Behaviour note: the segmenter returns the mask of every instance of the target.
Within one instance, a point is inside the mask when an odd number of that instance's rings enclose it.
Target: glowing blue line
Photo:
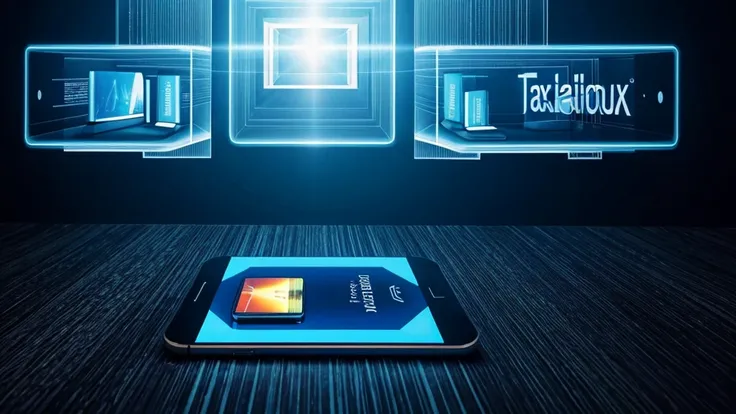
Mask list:
[[[231,141],[234,145],[241,146],[330,146],[334,147],[347,146],[384,146],[391,145],[392,142],[385,142],[354,140],[328,140],[330,139],[303,140],[295,138],[296,139],[270,139],[262,140],[248,139],[247,142],[237,141]]]
[[[108,51],[113,52],[117,50],[133,51],[140,50],[184,51],[196,50],[204,52],[211,52],[211,48],[202,46],[163,45],[128,45],[106,44],[95,44],[83,45],[79,44],[69,45],[52,45],[31,45],[27,46],[26,51],[79,51],[83,52],[90,51]]]
[[[498,152],[510,152],[524,149],[542,152],[548,152],[552,150],[561,152],[578,151],[582,152],[592,150],[599,151],[616,149],[627,150],[662,149],[671,149],[676,146],[671,143],[664,144],[647,142],[641,143],[634,142],[612,143],[561,143],[539,144],[506,144],[484,145],[471,146],[465,145],[453,145],[452,141],[435,142],[432,140],[424,137],[420,134],[415,134],[415,139],[419,141],[437,145],[455,152],[479,153]]]
[[[96,77],[94,71],[90,71],[88,79],[89,84],[88,85],[88,97],[89,105],[88,113],[89,111],[88,118],[88,122],[95,122],[95,115],[96,111],[95,102],[96,97],[94,92],[96,87],[95,82]],[[30,94],[30,90],[25,93]]]
[[[102,145],[99,143],[93,143],[89,145],[76,147],[68,145],[60,145],[52,148],[62,149],[66,152],[132,152],[136,153],[145,152],[169,152],[185,148],[195,144],[211,140],[211,136],[207,133],[201,133],[196,136],[195,140],[191,143],[185,140],[180,142],[170,143],[157,146],[147,145],[137,145],[137,142],[132,145],[119,145],[115,143],[110,143],[113,145]]]
[[[392,69],[391,99],[392,105],[390,112],[391,112],[391,128],[388,145],[392,145],[395,140],[396,128],[395,120],[396,116],[396,9],[395,0],[390,0],[390,12],[392,17],[391,38]]]
[[[29,121],[28,117],[29,111],[29,90],[28,73],[28,69],[30,49],[26,48],[24,61],[24,74],[25,72],[24,81],[24,141],[26,146],[30,146],[29,139]]]
[[[435,98],[435,141],[439,142],[439,127],[440,123],[439,118],[439,111],[437,110],[438,106],[439,99],[439,52],[435,50],[435,85],[436,89]]]
[[[140,113],[142,114],[136,114],[117,116],[105,118],[96,119],[91,122],[104,122],[113,121],[126,120],[145,117],[144,116],[144,114]]]
[[[151,91],[150,93],[151,80],[146,78],[145,83],[145,121],[146,123],[150,123],[150,100],[151,102],[150,96]]]
[[[565,52],[586,51],[633,52],[672,51],[679,55],[679,49],[674,45],[530,45],[510,46],[460,45],[456,46],[450,45],[438,45],[436,46],[424,46],[415,48],[414,51],[418,53],[424,52],[443,51],[452,51],[475,50],[522,52],[539,51],[539,52],[550,51]]]
[[[228,52],[229,56],[228,69],[228,103],[229,125],[229,135],[231,142],[234,142],[233,125],[234,121],[233,116],[233,55],[232,41],[233,37],[233,0],[230,0],[229,5],[229,33]]]
[[[675,116],[674,135],[674,139],[672,147],[673,149],[678,145],[680,136],[679,133],[680,121],[679,123],[680,107],[680,65],[679,50],[676,46],[672,46],[674,54],[675,62],[675,92],[674,90],[675,97],[674,106]]]
[[[190,82],[189,80],[190,88],[190,92],[189,96],[190,102],[190,116],[189,120],[190,142],[191,144],[193,142],[194,120],[193,114],[194,102],[193,87],[195,80],[194,81],[193,58],[193,50],[190,50]],[[176,96],[179,101],[177,105],[177,114],[179,113],[180,109],[181,96]],[[180,122],[179,116],[175,121]],[[180,88],[180,82],[177,83]]]

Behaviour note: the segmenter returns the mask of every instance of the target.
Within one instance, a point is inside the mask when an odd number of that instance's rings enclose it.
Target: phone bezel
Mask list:
[[[478,332],[466,314],[438,265],[434,262],[423,258],[406,257],[443,338],[444,342],[432,344],[404,343],[222,343],[196,343],[196,339],[231,258],[227,257],[218,257],[205,262],[165,334],[167,347],[175,351],[186,352],[195,348],[206,354],[207,348],[216,354],[218,349],[243,350],[268,349],[372,349],[376,350],[385,349],[416,349],[439,350],[453,349],[459,351],[470,350],[477,344]]]

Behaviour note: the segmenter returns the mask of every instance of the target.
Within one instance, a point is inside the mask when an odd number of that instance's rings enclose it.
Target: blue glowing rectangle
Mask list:
[[[89,122],[108,122],[143,117],[144,101],[143,73],[137,72],[95,71],[89,71]]]
[[[529,152],[552,153],[610,151],[669,150],[677,146],[679,138],[679,52],[675,46],[603,46],[570,45],[564,46],[451,46],[421,47],[415,49],[416,75],[420,77],[432,76],[437,79],[436,86],[429,82],[418,83],[415,89],[416,120],[415,139],[460,153]],[[507,137],[488,141],[463,139],[462,134],[447,128],[441,121],[446,108],[441,108],[438,101],[433,109],[424,103],[436,87],[438,96],[444,95],[442,77],[450,73],[475,78],[476,89],[488,91],[488,121]]]
[[[463,77],[461,73],[446,73],[444,76],[444,118],[447,120],[459,123],[463,121],[463,97],[464,93],[463,86]]]
[[[157,105],[158,107],[156,123],[167,123],[176,125],[180,124],[181,120],[180,96],[181,94],[180,89],[181,77],[177,75],[158,75],[158,86]]]
[[[144,94],[145,98],[145,122],[150,124],[151,120],[151,80],[146,78],[145,83],[145,90]]]
[[[466,129],[468,128],[483,127],[488,126],[488,92],[483,90],[465,92],[464,101],[465,114],[464,119],[464,125]]]

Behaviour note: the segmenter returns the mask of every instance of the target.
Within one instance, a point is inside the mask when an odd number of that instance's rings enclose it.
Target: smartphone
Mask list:
[[[406,355],[459,355],[471,353],[478,343],[478,333],[465,313],[437,264],[423,258],[381,257],[369,258],[219,257],[204,263],[184,301],[166,331],[164,340],[166,348],[176,353],[195,356],[322,355],[332,356],[353,355]]]

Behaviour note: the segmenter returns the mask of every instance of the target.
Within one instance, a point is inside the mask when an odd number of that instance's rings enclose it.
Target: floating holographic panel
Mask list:
[[[230,54],[229,71],[230,139],[236,145],[382,145],[391,144],[394,138],[395,52],[394,0],[358,1],[311,1],[231,0]]]
[[[31,46],[26,49],[25,86],[25,142],[29,147],[48,148],[62,148],[69,151],[126,151],[130,152],[153,151],[162,152],[176,150],[211,138],[211,53],[209,48],[173,46],[94,45],[59,45],[55,46]]]
[[[666,150],[675,148],[679,138],[679,56],[675,46],[441,46],[415,48],[415,139],[460,153],[523,152],[561,153],[608,151]]]

